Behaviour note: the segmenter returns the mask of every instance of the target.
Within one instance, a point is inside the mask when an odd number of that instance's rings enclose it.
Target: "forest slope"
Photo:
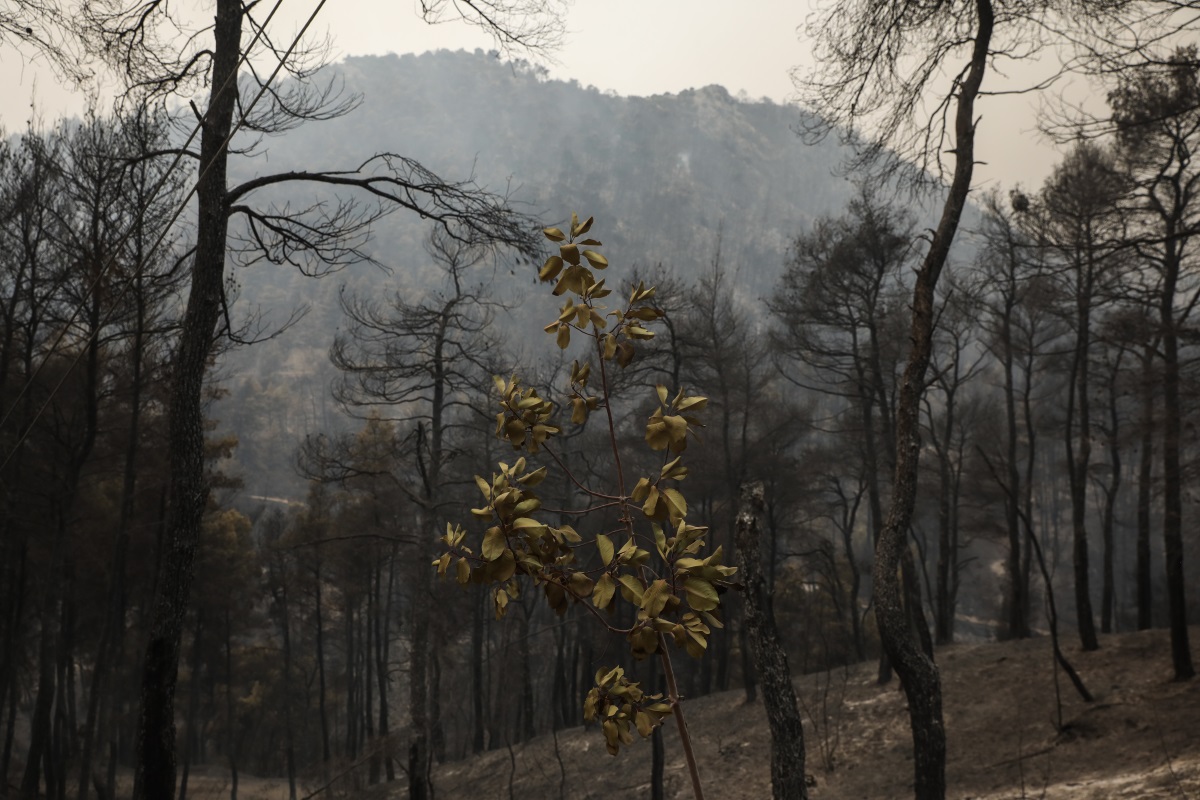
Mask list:
[[[333,82],[363,100],[358,108],[340,119],[308,125],[260,144],[264,157],[250,163],[251,172],[347,168],[380,151],[412,157],[450,181],[472,177],[479,185],[510,194],[514,207],[557,225],[573,211],[594,216],[605,232],[606,252],[624,280],[633,265],[648,271],[660,264],[688,283],[709,269],[719,238],[723,266],[734,276],[739,303],[756,306],[775,288],[790,242],[819,216],[841,212],[855,188],[836,173],[845,153],[835,140],[809,146],[794,132],[804,113],[793,107],[734,97],[718,85],[653,97],[622,97],[570,82],[550,80],[534,65],[504,62],[490,54],[440,51],[419,56],[353,57],[331,68]],[[305,434],[346,425],[329,398],[328,348],[342,320],[337,294],[342,287],[361,296],[419,298],[442,283],[421,245],[430,228],[415,215],[395,214],[378,221],[365,248],[385,270],[364,263],[316,280],[293,268],[261,263],[233,267],[241,318],[261,314],[259,330],[268,334],[298,308],[309,313],[280,337],[226,354],[220,371],[230,395],[212,414],[242,439],[237,455],[249,494],[301,499],[305,491],[292,472],[292,452]],[[496,317],[497,331],[510,353],[521,350],[520,306],[534,282],[535,266],[504,263],[471,279],[494,281],[494,292],[513,308]],[[290,194],[274,197],[281,207],[301,208],[329,197]]]
[[[1171,682],[1165,630],[1102,636],[1100,651],[1082,654],[1072,643],[1066,652],[1097,699],[1085,705],[1061,675],[1065,730],[1056,734],[1050,639],[943,647],[936,654],[942,671],[949,745],[947,775],[951,798],[1046,798],[1050,800],[1100,800],[1104,798],[1186,798],[1200,791],[1200,684]],[[874,664],[866,663],[849,668],[843,688],[841,673],[835,671],[826,701],[831,728],[821,721],[822,715],[817,685],[825,686],[827,675],[809,675],[797,681],[809,713],[805,714],[809,773],[816,777],[813,800],[857,800],[911,795],[911,742],[903,696],[896,684],[876,686]],[[560,770],[552,737],[542,736],[514,748],[513,798],[648,798],[650,746],[638,741],[615,759],[607,755],[598,731],[575,729],[558,734],[558,747],[566,773],[565,794],[559,794]],[[686,706],[710,795],[725,800],[756,800],[770,796],[768,727],[761,704],[746,705],[742,691],[700,697]],[[508,799],[509,753],[503,749],[437,769],[435,778],[438,798]],[[686,774],[671,725],[666,728],[666,798],[689,798]],[[841,730],[832,773],[823,769],[821,751]],[[381,787],[362,796],[375,799],[404,797],[403,791]]]

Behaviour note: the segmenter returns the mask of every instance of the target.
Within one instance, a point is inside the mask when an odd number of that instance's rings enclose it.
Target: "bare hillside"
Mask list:
[[[1102,637],[1100,652],[1085,654],[1069,643],[1066,652],[1097,699],[1092,705],[1082,703],[1064,676],[1060,676],[1065,731],[1055,731],[1055,696],[1049,640],[945,647],[937,652],[945,689],[945,714],[949,737],[948,784],[954,798],[1046,798],[1075,800],[1109,798],[1183,798],[1200,796],[1200,683],[1171,683],[1165,630]],[[810,795],[821,800],[910,797],[911,753],[903,695],[896,685],[876,686],[874,664],[862,664],[829,676],[807,676],[798,681],[810,715],[805,719],[810,771],[817,782]],[[557,734],[558,758],[553,737],[545,736],[514,748],[513,760],[504,748],[467,761],[446,764],[435,773],[438,799],[505,800],[513,798],[603,798],[648,796],[650,744],[639,741],[616,758],[606,755],[599,732],[575,729]],[[709,796],[731,800],[769,798],[767,723],[761,704],[747,705],[740,691],[690,701],[688,708]],[[691,796],[673,730],[668,725],[666,796],[684,798]],[[404,797],[400,787],[370,791],[370,798]],[[824,770],[822,751],[832,752],[833,771]]]

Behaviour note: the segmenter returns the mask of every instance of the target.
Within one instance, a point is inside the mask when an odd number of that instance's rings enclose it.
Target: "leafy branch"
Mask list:
[[[678,485],[689,475],[682,457],[708,399],[656,387],[657,406],[646,420],[644,438],[647,448],[664,456],[658,472],[638,476],[628,491],[609,384],[609,364],[624,368],[634,360],[637,343],[655,336],[647,326],[663,315],[654,301],[655,289],[639,281],[624,304],[612,310],[601,302],[614,293],[596,273],[609,267],[598,240],[585,237],[594,222],[573,216],[569,232],[547,227],[543,235],[560,246],[539,271],[542,282],[554,282],[553,295],[567,297],[556,318],[544,328],[564,350],[574,337],[588,339],[598,365],[599,387],[592,387],[592,361],[573,362],[562,402],[555,403],[516,377],[494,379],[499,398],[495,435],[525,453],[513,463],[500,462],[490,478],[475,476],[484,503],[470,514],[488,525],[481,538],[473,538],[462,525],[447,524],[444,552],[434,563],[442,577],[452,575],[461,586],[478,583],[490,586],[497,619],[502,617],[525,583],[541,589],[549,605],[560,615],[580,604],[611,633],[624,636],[635,660],[658,655],[666,678],[667,694],[648,694],[619,667],[601,667],[584,703],[584,718],[599,719],[610,754],[633,741],[632,728],[646,738],[671,714],[677,719],[696,798],[703,797],[667,643],[697,659],[703,657],[713,628],[720,628],[721,594],[730,587],[735,568],[722,564],[722,547],[704,554],[707,528],[687,522],[688,504]],[[615,486],[593,487],[574,475],[549,443],[563,432],[557,415],[569,407],[571,425],[582,426],[592,413],[603,410],[615,466]],[[564,513],[544,509],[536,488],[547,478],[549,465],[534,467],[529,461],[544,451],[569,482],[595,502],[602,521],[586,536],[569,523],[554,524],[545,517]],[[632,625],[622,628],[608,622],[622,602],[634,608]]]

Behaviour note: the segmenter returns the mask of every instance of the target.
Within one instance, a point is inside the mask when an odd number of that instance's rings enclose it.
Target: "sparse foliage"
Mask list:
[[[496,435],[533,458],[544,450],[591,504],[584,518],[599,528],[585,538],[572,524],[547,521],[566,513],[544,508],[535,488],[546,478],[548,466],[533,468],[525,456],[500,466],[490,478],[475,478],[484,503],[471,514],[491,524],[477,541],[460,525],[448,525],[443,540],[448,550],[434,563],[443,577],[452,571],[459,584],[481,583],[490,586],[497,618],[522,591],[522,579],[540,589],[557,614],[579,604],[612,633],[624,636],[635,659],[659,655],[667,681],[668,696],[648,693],[620,667],[601,668],[583,706],[586,720],[600,719],[609,753],[632,741],[631,727],[645,738],[672,712],[678,721],[697,797],[702,796],[667,644],[702,658],[712,629],[720,627],[721,594],[737,569],[723,565],[722,547],[704,556],[706,528],[688,523],[688,504],[678,486],[689,474],[681,459],[708,400],[679,391],[672,397],[664,386],[656,387],[656,406],[645,424],[645,445],[663,457],[661,468],[628,486],[609,389],[609,365],[626,366],[636,357],[635,343],[654,337],[647,325],[662,314],[653,301],[655,289],[639,282],[623,305],[611,309],[601,302],[613,293],[595,273],[608,267],[597,239],[585,238],[594,222],[573,216],[569,232],[547,227],[545,237],[560,246],[540,270],[540,280],[556,282],[552,294],[567,297],[556,319],[544,328],[566,350],[573,334],[589,340],[601,385],[592,388],[592,360],[572,363],[564,405],[572,408],[571,424],[582,425],[593,411],[605,413],[616,484],[602,489],[581,483],[554,453],[553,439],[563,431],[555,421],[558,405],[514,378],[495,380],[500,399]],[[611,621],[622,601],[637,612],[630,626]]]

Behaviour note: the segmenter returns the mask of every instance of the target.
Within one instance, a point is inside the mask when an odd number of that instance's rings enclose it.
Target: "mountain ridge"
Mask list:
[[[236,180],[271,170],[351,168],[376,152],[392,152],[415,159],[449,182],[471,177],[481,186],[507,192],[519,207],[553,225],[574,211],[596,217],[617,280],[627,280],[634,264],[645,270],[661,264],[689,283],[709,267],[719,244],[723,266],[736,275],[735,298],[747,308],[762,304],[780,274],[789,242],[820,216],[841,212],[855,189],[833,173],[847,152],[833,139],[807,146],[793,130],[804,112],[794,107],[737,99],[719,85],[645,97],[625,97],[545,77],[544,71],[524,62],[502,62],[486,54],[443,50],[418,55],[354,56],[330,68],[329,81],[361,96],[361,104],[342,118],[309,124],[262,143],[262,156],[243,164]],[[336,292],[418,295],[436,282],[421,244],[430,228],[414,214],[395,213],[376,224],[367,251],[392,272],[358,266],[316,281],[291,270],[263,263],[232,269],[243,309],[268,311],[267,330],[295,308],[308,307],[308,316],[278,338],[252,347],[235,349],[222,361],[228,397],[212,413],[241,438],[238,460],[250,494],[301,497],[304,486],[291,474],[290,453],[306,433],[346,425],[327,396],[333,373],[324,355],[341,321]],[[530,291],[534,267],[509,263],[496,267],[497,292],[518,308]],[[265,197],[296,208],[320,198],[278,193]]]

